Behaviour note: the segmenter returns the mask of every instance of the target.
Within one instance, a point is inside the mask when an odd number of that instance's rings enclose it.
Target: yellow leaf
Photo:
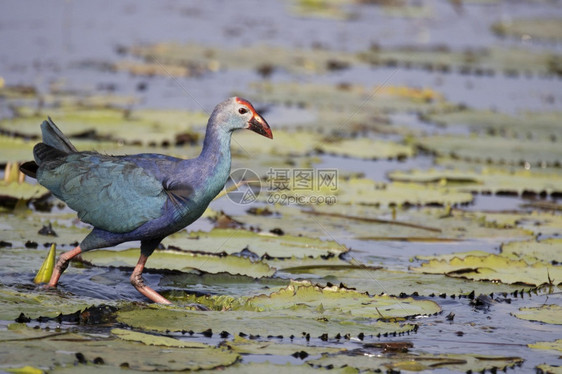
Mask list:
[[[53,243],[46,258],[34,279],[34,283],[38,284],[47,282],[50,280],[54,267],[55,263],[56,245]]]

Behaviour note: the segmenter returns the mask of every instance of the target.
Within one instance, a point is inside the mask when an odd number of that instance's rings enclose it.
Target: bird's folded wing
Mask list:
[[[148,221],[158,218],[163,214],[163,208],[168,197],[161,182],[133,163],[117,157],[113,157],[92,153],[75,153],[51,165],[45,165],[38,176],[39,182],[52,191],[54,195],[67,203],[69,207],[77,211],[79,218],[84,222],[89,223],[98,228],[117,233],[122,233],[132,231]]]

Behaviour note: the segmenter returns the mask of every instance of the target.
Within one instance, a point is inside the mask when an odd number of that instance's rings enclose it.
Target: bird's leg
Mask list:
[[[74,257],[79,255],[82,251],[79,245],[72,250],[61,254],[55,265],[54,269],[47,287],[56,287],[60,277],[67,268],[70,260]]]
[[[148,256],[141,254],[138,262],[134,269],[132,274],[130,278],[131,284],[142,294],[151,300],[156,303],[163,304],[171,304],[171,302],[162,296],[151,288],[145,285],[142,276],[142,272],[146,263]]]

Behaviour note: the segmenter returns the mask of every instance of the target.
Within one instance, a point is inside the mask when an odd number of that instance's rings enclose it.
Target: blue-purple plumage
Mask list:
[[[92,231],[63,263],[80,252],[114,245],[128,241],[141,240],[141,259],[148,257],[163,238],[187,226],[200,217],[212,200],[224,186],[229,175],[231,162],[230,145],[231,134],[234,130],[248,128],[268,137],[272,137],[269,126],[247,101],[237,98],[231,98],[218,105],[213,112],[208,123],[202,152],[197,158],[186,160],[158,154],[144,154],[120,156],[105,155],[94,152],[79,152],[50,119],[41,125],[43,141],[34,147],[35,162],[25,163],[21,168],[24,173],[37,178],[38,182],[77,212],[79,219],[94,226]],[[165,302],[163,298],[140,282],[134,286],[154,301]],[[55,285],[62,270],[49,284]],[[140,279],[144,261],[137,274]]]

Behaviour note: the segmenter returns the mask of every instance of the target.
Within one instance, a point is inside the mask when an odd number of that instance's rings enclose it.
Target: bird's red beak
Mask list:
[[[273,139],[273,137],[271,129],[266,121],[256,112],[253,116],[248,123],[248,124],[247,128],[253,131],[270,139]]]

